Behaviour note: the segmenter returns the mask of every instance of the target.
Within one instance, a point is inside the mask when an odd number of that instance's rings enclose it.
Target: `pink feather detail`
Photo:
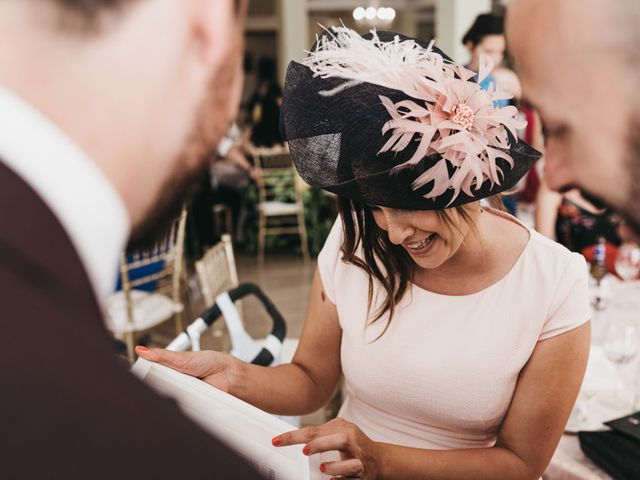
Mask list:
[[[479,84],[456,78],[446,78],[441,85],[441,92],[434,103],[406,101],[394,103],[385,97],[380,97],[391,118],[383,128],[383,135],[390,131],[392,136],[379,153],[391,150],[398,152],[409,146],[414,139],[419,142],[414,154],[411,158],[395,168],[402,168],[415,164],[427,155],[440,154],[443,158],[413,182],[412,188],[417,190],[432,182],[434,186],[424,197],[434,199],[451,189],[453,193],[449,205],[463,192],[470,196],[488,180],[492,186],[501,184],[504,174],[497,164],[497,158],[503,158],[513,169],[514,159],[504,151],[510,147],[507,129],[516,138],[518,128],[523,128],[527,123],[518,118],[518,110],[514,107],[497,108],[494,104],[495,99],[491,92],[481,90]],[[454,168],[449,176],[449,166]]]
[[[520,120],[516,107],[497,108],[494,102],[509,97],[491,87],[487,92],[478,85],[490,74],[494,64],[489,57],[482,56],[476,82],[468,81],[477,74],[470,70],[446,60],[432,49],[433,41],[426,49],[412,40],[400,41],[399,36],[390,42],[382,42],[373,29],[371,39],[365,39],[352,30],[342,26],[328,31],[329,35],[318,39],[317,47],[303,62],[315,75],[324,78],[342,78],[346,83],[321,94],[330,96],[364,82],[370,83],[401,91],[414,99],[395,102],[384,96],[378,97],[391,117],[382,128],[382,134],[392,133],[378,153],[403,151],[417,140],[418,144],[411,158],[395,168],[402,168],[416,164],[427,156],[439,154],[442,158],[413,182],[412,189],[417,190],[432,182],[434,187],[424,196],[433,199],[453,189],[450,204],[463,192],[470,196],[488,180],[492,186],[501,184],[504,174],[497,164],[497,159],[502,158],[513,168],[514,160],[506,151],[509,147],[508,130],[516,139],[517,129],[524,128],[526,121]]]

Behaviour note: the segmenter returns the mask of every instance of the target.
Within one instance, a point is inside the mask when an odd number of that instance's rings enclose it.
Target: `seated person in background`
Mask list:
[[[226,135],[219,143],[215,151],[208,153],[206,159],[209,163],[209,168],[200,179],[199,186],[189,206],[186,246],[189,257],[193,260],[199,259],[208,248],[216,244],[220,239],[220,229],[216,218],[213,213],[213,207],[217,204],[225,204],[231,208],[233,220],[234,232],[229,232],[235,241],[242,243],[244,214],[244,202],[246,189],[251,179],[259,178],[260,172],[247,160],[241,139],[241,133],[236,124],[233,124]]]
[[[520,224],[514,217],[482,206],[480,202],[513,187],[539,157],[539,153],[506,133],[519,126],[515,107],[496,108],[492,94],[480,90],[471,72],[451,62],[441,51],[415,39],[379,32],[373,40],[341,26],[321,39],[307,59],[289,66],[283,106],[283,133],[298,171],[306,182],[339,195],[340,215],[318,259],[305,326],[292,363],[272,368],[257,367],[217,352],[173,352],[140,348],[138,354],[195,376],[272,413],[297,415],[314,411],[329,399],[343,373],[347,395],[338,418],[323,425],[289,432],[273,439],[274,446],[301,444],[306,455],[338,450],[342,457],[319,468],[328,475],[378,479],[538,479],[544,471],[558,443],[580,387],[588,357],[590,324],[585,259]]]
[[[251,181],[260,178],[261,172],[252,165],[242,144],[241,132],[235,123],[225,138],[219,143],[218,153],[211,166],[211,178],[214,204],[223,204],[231,208],[233,223],[233,232],[229,232],[236,243],[244,243],[244,223],[246,215],[245,204],[246,191]]]

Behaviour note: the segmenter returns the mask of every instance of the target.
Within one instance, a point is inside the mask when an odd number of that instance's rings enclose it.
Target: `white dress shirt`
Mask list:
[[[80,257],[96,295],[100,302],[114,290],[117,277],[119,256],[126,244],[130,229],[130,220],[124,204],[117,191],[95,163],[58,127],[37,110],[6,88],[0,86],[0,160],[33,188],[61,223]]]

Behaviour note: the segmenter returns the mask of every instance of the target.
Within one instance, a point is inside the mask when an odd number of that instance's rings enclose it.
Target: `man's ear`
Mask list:
[[[224,62],[225,58],[228,54],[237,34],[235,29],[242,28],[240,13],[236,11],[235,0],[191,0],[191,19],[194,38],[199,47],[201,60],[215,69]]]

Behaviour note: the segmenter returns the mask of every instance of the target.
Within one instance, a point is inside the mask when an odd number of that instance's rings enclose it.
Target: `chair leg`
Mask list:
[[[259,220],[258,246],[258,263],[260,268],[264,267],[265,254],[266,232],[265,217],[261,214]]]
[[[133,364],[135,359],[134,340],[134,336],[133,332],[129,332],[125,334],[125,339],[127,350],[127,355],[129,362],[131,365]]]
[[[232,213],[231,208],[227,207],[226,206],[225,213],[225,220],[227,233],[233,238],[235,235],[233,223]]]
[[[174,315],[174,323],[175,325],[176,335],[179,335],[184,329],[184,324],[182,316],[182,312],[179,312]]]

